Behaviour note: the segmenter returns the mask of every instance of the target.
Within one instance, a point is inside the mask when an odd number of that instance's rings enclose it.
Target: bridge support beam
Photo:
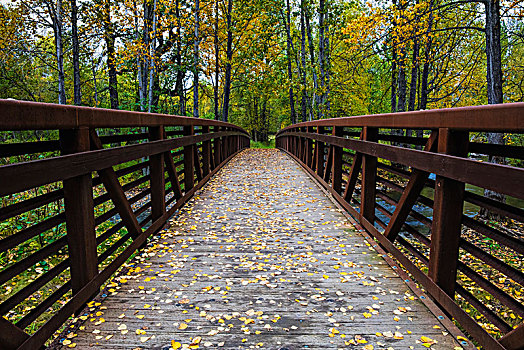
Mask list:
[[[325,147],[324,143],[321,142],[317,140],[316,143],[316,169],[315,169],[318,176],[323,177],[324,171],[324,167]],[[323,133],[324,135],[324,127],[318,125],[317,129],[317,133],[322,135]]]
[[[195,146],[193,145],[189,145],[184,147],[183,151],[184,157],[184,192],[187,193],[194,187],[194,156],[193,154]],[[189,136],[194,135],[194,126],[184,126],[184,136]]]
[[[203,167],[203,177],[207,176],[210,172],[211,158],[211,141],[204,141],[202,145]],[[208,134],[210,129],[209,126],[202,126],[202,134]]]
[[[334,146],[333,152],[332,171],[332,188],[337,194],[341,194],[342,188],[342,161],[343,149],[340,147]],[[334,126],[333,129],[333,135],[341,137],[343,136],[343,127]]]
[[[74,295],[79,291],[98,274],[98,267],[97,246],[95,230],[94,207],[91,172],[89,173],[68,179],[63,181],[64,200],[66,219],[67,237],[71,279],[71,286]],[[86,127],[76,129],[60,131],[60,139],[61,153],[65,155],[74,153],[90,151],[90,130]]]
[[[363,155],[362,160],[362,175],[361,198],[360,216],[368,221],[373,226],[375,219],[376,180],[377,170],[377,158],[370,155]],[[363,134],[363,140],[372,142],[376,142],[378,139],[378,129],[376,128],[364,127],[362,132]]]
[[[313,158],[313,140],[309,138],[307,138],[306,145],[306,159],[305,164],[310,168],[312,168]],[[309,127],[308,125],[306,132],[311,133],[313,132],[313,127]]]
[[[428,274],[431,279],[445,291],[448,295],[453,296],[455,292],[455,288],[460,238],[465,186],[464,183],[441,176],[436,176],[431,241],[430,249],[429,270]],[[469,139],[469,133],[460,131],[452,131],[447,128],[439,128],[438,152],[463,157],[467,156],[467,150]]]
[[[164,153],[151,155],[149,160],[150,166],[150,177],[151,199],[151,208],[152,220],[153,222],[163,216],[166,211],[165,200],[165,182]],[[159,126],[157,127],[149,127],[149,135],[150,141],[156,141],[164,139],[164,126]]]

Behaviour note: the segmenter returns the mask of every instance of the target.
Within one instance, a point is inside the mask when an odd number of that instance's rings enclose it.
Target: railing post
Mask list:
[[[458,259],[465,185],[461,182],[440,176],[436,176],[433,212],[433,216],[430,251],[429,269],[428,274],[431,279],[445,291],[448,295],[453,296],[455,291],[456,276]],[[467,149],[469,141],[469,136],[468,132],[458,131],[453,131],[447,128],[439,128],[438,152],[456,156],[463,157],[467,155]]]
[[[323,178],[326,183],[329,183],[332,174],[334,146],[330,144],[330,145],[326,147],[327,149],[327,157],[325,157],[326,161],[325,162]],[[332,130],[332,134],[334,134],[334,130],[335,128],[333,126]]]
[[[76,293],[98,274],[98,266],[97,247],[95,229],[94,208],[92,184],[92,178],[91,173],[71,178],[63,181],[64,199],[66,222],[69,259],[70,265],[71,283],[73,294]],[[89,128],[82,127],[77,129],[60,131],[60,145],[62,154],[69,154],[81,152],[90,151],[90,133]]]
[[[337,194],[341,194],[342,188],[342,156],[343,152],[342,148],[337,146],[332,146],[334,147],[333,151],[332,172],[332,188]],[[333,136],[343,136],[343,127],[333,126]]]
[[[202,170],[200,162],[199,152],[198,147],[199,149],[198,144],[195,144],[193,147],[194,164],[195,168],[195,173],[197,180],[197,181],[201,181],[203,179]]]
[[[211,146],[210,153],[210,159],[211,163],[210,166],[210,170],[214,170],[218,163],[216,163],[216,155],[217,143],[217,139],[215,138],[214,137],[212,141],[210,141]],[[219,127],[213,126],[213,130],[212,131],[213,133],[217,132],[218,128]]]
[[[228,137],[226,136],[224,136],[221,141],[221,162],[223,161],[227,158],[228,142]],[[229,130],[228,129],[227,127],[223,127],[225,128],[221,128],[225,131]]]
[[[151,199],[151,209],[152,221],[155,221],[164,215],[166,211],[165,198],[165,184],[164,153],[152,155],[149,157],[150,169],[150,177]],[[164,126],[158,126],[156,127],[149,127],[149,137],[150,141],[162,140],[164,137]]]
[[[307,139],[306,143],[307,141],[306,149],[307,147],[306,154],[306,160],[305,164],[310,168],[312,168],[313,147],[313,143],[312,139],[308,138]],[[306,130],[307,133],[312,133],[313,131],[313,127],[307,127]]]
[[[318,176],[322,177],[324,173],[324,161],[325,151],[324,144],[321,142],[317,140],[316,143],[317,152],[316,153],[316,172]],[[324,127],[320,126],[317,126],[317,133],[319,134],[323,134],[324,132]]]
[[[232,136],[228,136],[227,138],[228,142],[227,141],[228,146],[226,152],[226,156],[225,158],[229,157],[232,153],[232,141],[233,137]]]
[[[301,148],[300,155],[300,160],[304,163],[305,163],[306,157],[306,139],[301,137],[300,140],[300,150]],[[299,129],[300,132],[304,132],[305,130],[305,128],[303,127]]]
[[[208,141],[204,141],[202,145],[203,167],[203,177],[207,176],[210,172],[211,156],[211,142],[209,139]],[[202,126],[202,134],[208,134],[210,129],[209,126]]]
[[[184,185],[185,189],[184,190],[187,194],[194,186],[194,156],[193,154],[195,146],[193,145],[189,145],[184,147],[183,151],[184,157]],[[194,128],[191,124],[191,126],[184,126],[184,136],[189,136],[194,135]]]
[[[214,159],[215,163],[215,167],[217,167],[221,162],[221,156],[222,152],[221,148],[221,138],[216,138],[215,141]],[[215,127],[215,132],[219,132],[223,129],[220,127]]]
[[[296,156],[299,160],[301,157],[301,138],[298,136],[296,136],[295,139]],[[297,128],[296,131],[299,132],[301,131],[300,128]]]
[[[375,220],[376,179],[377,169],[377,158],[370,155],[363,155],[362,164],[362,175],[361,198],[360,216],[368,221],[373,225]],[[363,138],[365,141],[376,142],[378,138],[378,128],[363,127]]]
[[[296,138],[295,136],[291,136],[291,153],[295,155],[296,157]]]
[[[297,136],[295,136],[294,139],[294,153],[298,158],[300,155],[300,146],[299,141],[300,143],[300,138]],[[298,129],[295,131],[299,131]]]

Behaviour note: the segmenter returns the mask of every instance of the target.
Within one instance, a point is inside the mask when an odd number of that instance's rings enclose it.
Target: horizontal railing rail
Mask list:
[[[44,345],[71,316],[78,313],[103,287],[118,288],[119,282],[109,279],[153,235],[163,228],[168,219],[230,159],[243,149],[249,147],[249,135],[245,130],[232,124],[213,120],[155,114],[4,100],[0,100],[0,226],[0,327],[0,349],[36,349]]]
[[[280,131],[276,137],[276,146],[288,153],[327,189],[333,196],[388,254],[392,255],[458,325],[478,344],[486,349],[524,349],[524,141],[524,103],[508,104],[329,119],[295,124]],[[505,145],[487,143],[486,133],[504,133]],[[499,197],[505,195],[505,202],[483,195],[487,190]]]

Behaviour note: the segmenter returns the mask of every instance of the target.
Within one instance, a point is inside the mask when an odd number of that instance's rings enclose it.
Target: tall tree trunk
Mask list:
[[[194,56],[193,58],[194,62],[193,73],[194,77],[193,96],[193,117],[198,118],[199,116],[199,104],[198,106],[199,98],[199,73],[198,69],[199,59],[199,26],[200,24],[199,19],[200,5],[199,0],[195,0],[195,16],[194,39]]]
[[[266,110],[267,112],[267,100],[266,96],[263,96],[263,103],[261,116],[262,134],[263,132],[262,138],[263,136],[263,141],[267,142],[268,140],[268,128],[266,123],[267,119]]]
[[[104,16],[103,20],[104,26],[104,36],[106,44],[107,52],[108,79],[109,85],[110,103],[111,109],[118,109],[119,107],[117,74],[116,67],[115,39],[113,24],[111,23],[110,2],[109,0],[105,0]]]
[[[416,102],[417,82],[419,66],[418,56],[419,50],[419,44],[417,39],[414,39],[413,52],[412,60],[411,75],[409,94],[408,111],[415,111]]]
[[[71,14],[72,36],[72,42],[73,64],[74,92],[74,105],[82,105],[81,96],[81,92],[80,69],[80,53],[77,22],[78,20],[78,12],[76,0],[71,0]]]
[[[397,47],[393,46],[392,51],[391,73],[391,98],[390,96],[391,113],[396,113],[397,109],[397,74],[398,76],[397,69],[396,59],[397,60],[396,48]]]
[[[325,61],[326,50],[325,45],[325,0],[320,0],[319,5],[319,57],[320,79],[321,92],[320,94],[319,119],[322,119],[324,117],[325,107],[326,82]]]
[[[396,112],[402,112],[406,110],[406,95],[407,91],[406,70],[406,63],[405,58],[406,54],[405,49],[401,49],[400,56],[401,56],[398,63],[398,102]]]
[[[306,42],[305,17],[304,0],[301,0],[300,18],[301,40],[301,63],[302,67],[301,72],[302,78],[301,76],[302,82],[302,95],[301,108],[302,120],[303,122],[307,121],[307,93],[306,86],[307,80],[306,71],[307,73],[306,66],[306,55],[305,40]]]
[[[225,80],[224,92],[223,109],[223,121],[228,122],[229,103],[231,86],[231,70],[232,48],[232,24],[231,20],[232,10],[232,0],[228,0],[228,5],[226,17],[227,19],[227,44],[226,53],[227,61],[226,59]]]
[[[149,110],[148,101],[148,91],[149,84],[148,84],[150,60],[146,57],[150,54],[150,36],[152,24],[152,17],[153,13],[152,6],[150,5],[148,0],[144,0],[143,7],[143,19],[142,38],[141,56],[141,64],[139,68],[141,71],[140,75],[141,81],[139,81],[139,89],[142,90],[138,93],[141,97],[141,111]]]
[[[58,99],[59,104],[66,104],[65,81],[65,77],[63,63],[63,49],[62,38],[63,31],[62,22],[62,0],[56,0],[56,14],[54,18],[54,31],[56,51],[57,60],[58,80]]]
[[[484,2],[485,6],[486,27],[485,25],[486,47],[487,69],[487,84],[488,104],[496,104],[503,103],[502,75],[501,54],[501,47],[500,38],[501,34],[500,11],[500,5],[499,0],[489,0]],[[505,144],[504,133],[486,133],[488,143],[501,145]],[[505,201],[505,196],[490,190],[485,190],[484,196],[500,201]],[[492,218],[499,221],[502,217],[493,213],[489,213],[486,209],[482,208],[479,214],[484,219]],[[505,158],[498,156],[489,156],[489,162],[501,164],[505,164]]]
[[[418,41],[415,37],[413,45],[412,63],[411,70],[410,87],[409,91],[408,110],[413,112],[415,109],[416,101],[417,83],[419,63],[418,62],[418,56],[419,46]],[[406,129],[406,136],[411,137],[413,132],[414,131],[410,129]]]
[[[413,33],[414,37],[413,42],[413,48],[411,69],[410,86],[409,90],[408,111],[414,111],[416,104],[417,86],[419,73],[419,62],[418,58],[419,54],[419,44],[418,40],[415,36],[416,32],[414,29]],[[413,132],[411,129],[406,129],[406,136],[411,137]],[[417,18],[415,28],[418,28],[418,14],[416,14]],[[418,0],[417,0],[415,5],[418,5]]]
[[[395,40],[397,39],[392,35],[390,39],[391,41],[392,58],[391,63],[391,93],[390,100],[391,108],[391,113],[397,113],[397,80],[398,76],[397,67],[397,46]],[[395,28],[397,24],[394,19],[392,23],[393,28]],[[396,7],[397,1],[393,0],[393,6]]]
[[[140,50],[136,55],[137,72],[138,90],[139,99],[138,104],[141,111],[145,111],[145,98],[144,91],[142,73],[143,75],[143,59],[142,50]],[[138,21],[138,10],[137,6],[136,1],[133,0],[134,18],[135,39],[137,43],[140,42],[140,31]]]
[[[153,37],[150,49],[150,54],[149,77],[149,91],[148,108],[148,112],[152,112],[153,101],[154,81],[155,71],[156,37],[156,29],[157,17],[156,12],[157,4],[157,0],[154,0],[153,9],[153,25],[152,29]]]
[[[94,92],[95,107],[98,107],[98,94],[97,83],[96,72],[96,68],[94,64],[94,60],[95,59],[91,58],[91,62],[93,78]]]
[[[432,30],[434,17],[433,12],[434,0],[430,0],[429,3],[428,13],[429,11],[428,22],[425,38],[426,40],[424,51],[424,62],[421,80],[420,100],[419,109],[422,110],[426,109],[428,100],[429,91],[428,87],[429,71],[431,57],[432,41],[432,37],[430,34]]]
[[[290,30],[290,1],[286,0],[286,17],[285,24],[287,43],[287,65],[289,84],[290,84],[289,89],[289,98],[291,114],[291,124],[296,124],[297,120],[294,103],[294,96],[292,84],[293,82],[292,70],[291,61],[291,54],[292,56],[291,48],[292,42]]]
[[[314,88],[311,101],[310,119],[316,119],[315,116],[316,108],[319,104],[319,97],[317,93],[318,87],[318,79],[316,71],[316,64],[314,50],[314,44],[310,22],[310,18],[308,13],[306,10],[305,17],[306,27],[308,39],[308,44],[309,48],[310,58]]]
[[[331,84],[330,86],[331,70],[331,55],[330,57],[331,50],[330,46],[329,25],[329,11],[326,7],[325,22],[325,30],[324,34],[325,38],[324,48],[325,52],[324,54],[325,60],[325,68],[324,66],[325,74],[325,92],[324,99],[323,103],[325,107],[325,111],[324,113],[325,117],[331,117],[330,112],[330,92]]]
[[[405,45],[401,45],[398,60],[398,93],[397,112],[404,112],[406,109],[407,79],[406,78],[406,58],[407,54],[406,50]],[[407,6],[407,2],[402,0],[400,2],[401,17],[404,17],[404,12]]]
[[[214,35],[215,60],[215,84],[213,85],[214,99],[214,111],[215,119],[218,120],[219,118],[219,62],[219,43],[218,32],[219,26],[218,28],[219,22],[219,0],[215,0],[215,12]]]
[[[185,92],[184,87],[185,71],[182,67],[182,44],[181,31],[182,27],[180,9],[180,0],[176,0],[175,14],[177,21],[177,25],[176,38],[177,36],[176,50],[175,59],[176,57],[177,70],[175,88],[176,95],[179,97],[179,115],[185,116],[186,114]]]
[[[486,45],[487,67],[487,82],[488,104],[496,104],[503,103],[502,78],[501,55],[500,31],[501,27],[500,18],[500,5],[498,0],[490,0],[485,2],[486,14]]]

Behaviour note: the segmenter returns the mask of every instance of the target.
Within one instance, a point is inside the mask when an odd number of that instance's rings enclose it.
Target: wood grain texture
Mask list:
[[[169,349],[173,340],[182,344],[190,344],[202,336],[199,348],[250,349],[316,349],[361,348],[370,343],[375,349],[392,347],[396,349],[423,348],[420,337],[425,336],[438,341],[431,349],[451,349],[459,345],[438,320],[411,292],[404,282],[349,223],[336,207],[289,156],[275,150],[246,150],[236,157],[221,171],[182,209],[180,214],[133,261],[129,262],[98,299],[82,313],[86,320],[79,319],[68,328],[76,336],[69,339],[82,349],[92,347],[104,349]],[[63,336],[52,347],[60,348]]]

